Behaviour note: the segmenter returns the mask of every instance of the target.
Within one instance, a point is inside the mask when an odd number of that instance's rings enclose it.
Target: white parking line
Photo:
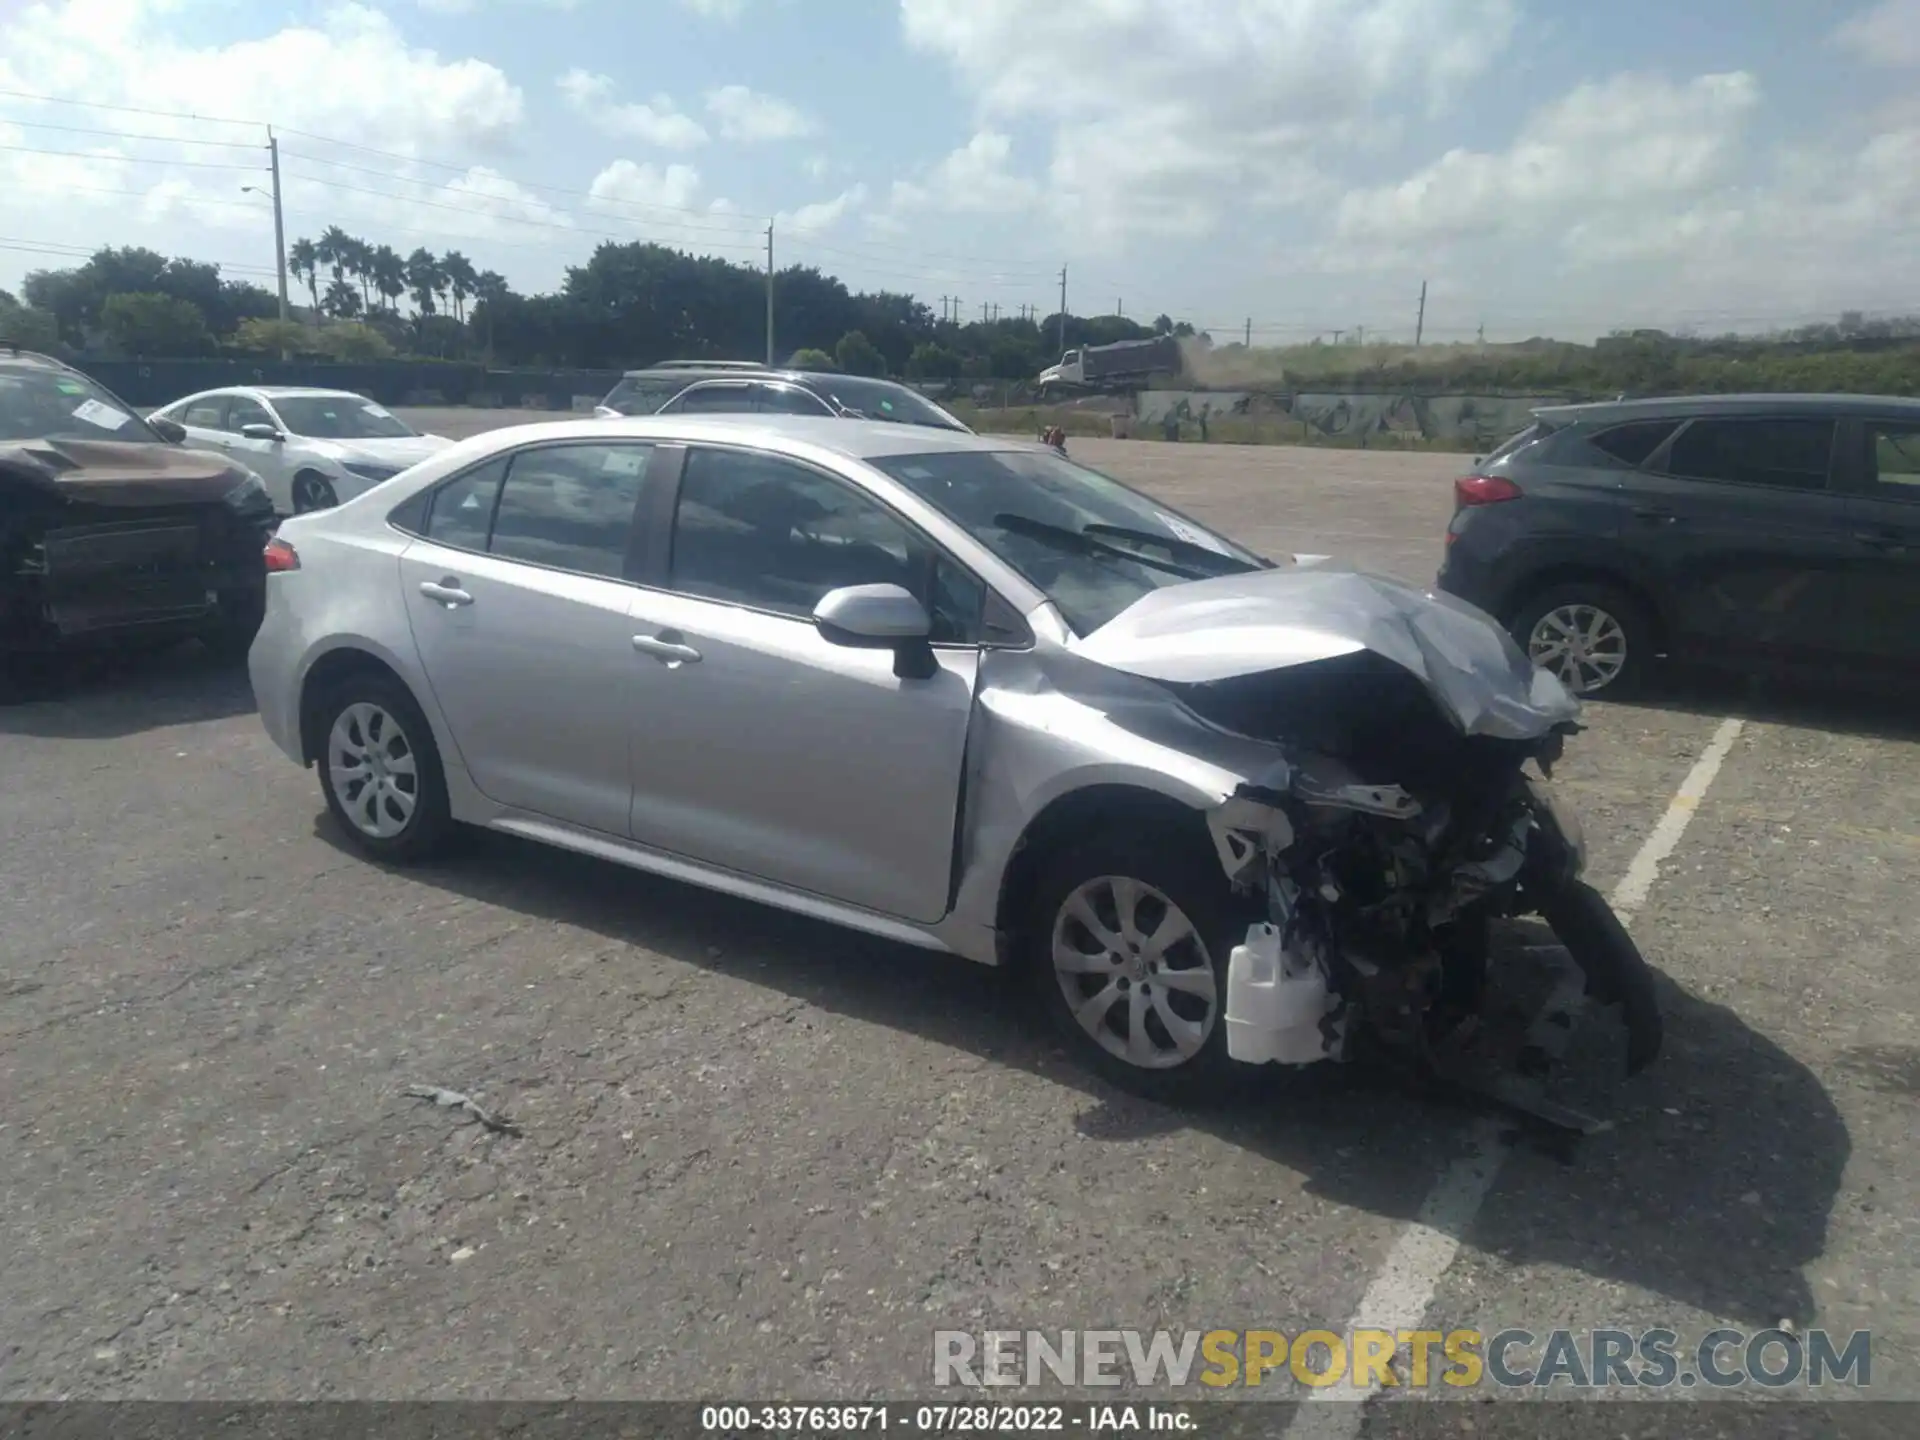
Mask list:
[[[1392,1247],[1361,1299],[1347,1329],[1376,1328],[1397,1332],[1419,1327],[1507,1155],[1499,1138],[1507,1123],[1492,1116],[1476,1121],[1467,1135],[1468,1153],[1450,1166]],[[1744,726],[1740,719],[1724,719],[1680,785],[1662,817],[1634,857],[1609,902],[1627,925],[1646,901],[1661,864],[1673,852]],[[1363,1403],[1381,1387],[1329,1387],[1311,1391],[1284,1431],[1286,1440],[1354,1440],[1364,1421]]]

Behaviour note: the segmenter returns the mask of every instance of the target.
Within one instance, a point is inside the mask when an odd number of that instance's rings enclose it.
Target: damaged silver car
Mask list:
[[[1252,1067],[1372,1058],[1514,1098],[1515,1072],[1552,1061],[1536,1035],[1488,1076],[1489,940],[1500,920],[1541,916],[1577,964],[1581,989],[1623,1015],[1629,1069],[1651,1061],[1662,1038],[1650,971],[1603,899],[1584,882],[1581,835],[1545,779],[1578,723],[1578,703],[1483,613],[1451,598],[1322,562],[1273,562],[1048,447],[909,426],[800,418],[674,416],[522,426],[473,438],[329,512],[287,520],[268,547],[269,601],[250,664],[266,730],[291,759],[316,768],[333,819],[370,857],[399,863],[434,853],[461,823],[527,837],[918,946],[1027,971],[1037,1000],[1092,1065],[1127,1087],[1172,1100],[1212,1093]]]

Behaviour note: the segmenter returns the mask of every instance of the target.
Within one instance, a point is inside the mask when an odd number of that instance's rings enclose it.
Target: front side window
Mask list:
[[[850,485],[792,462],[755,452],[696,448],[689,450],[682,478],[673,534],[670,587],[682,593],[807,620],[827,593],[846,586],[887,583],[904,587],[929,606],[935,643],[971,643],[977,635],[985,591],[978,579],[943,557],[876,501]]]
[[[1664,469],[1672,476],[1786,489],[1823,490],[1827,484],[1835,431],[1834,421],[1808,418],[1709,418],[1693,420],[1674,440]]]
[[[626,443],[550,446],[521,451],[512,458],[494,516],[488,549],[496,555],[569,571],[612,578],[623,578],[638,503],[650,468],[651,446]]]
[[[1900,424],[1873,422],[1868,425],[1869,453],[1873,468],[1871,478],[1875,490],[1882,496],[1920,502],[1920,424]]]
[[[758,387],[760,412],[817,417],[827,416],[832,413],[826,405],[815,396],[796,386],[786,385],[763,385]]]
[[[245,426],[255,424],[268,425],[278,429],[270,413],[258,402],[243,396],[234,396],[228,411],[226,428],[235,433],[242,431]]]
[[[378,439],[411,437],[418,434],[379,403],[359,396],[276,396],[275,403],[290,433],[305,437],[334,440]]]
[[[685,414],[752,412],[756,407],[753,387],[742,385],[701,385],[688,390],[661,413]]]
[[[195,400],[175,417],[183,424],[199,428],[221,430],[225,428],[228,398],[224,396],[211,396]]]
[[[925,454],[886,456],[868,461],[950,518],[1052,600],[1076,634],[1089,634],[1152,590],[1196,579],[1269,568],[1262,558],[1102,474],[1048,452],[965,450]]]
[[[968,430],[957,418],[909,388],[890,382],[860,377],[824,375],[810,378],[810,382],[843,409],[858,418],[962,431]]]

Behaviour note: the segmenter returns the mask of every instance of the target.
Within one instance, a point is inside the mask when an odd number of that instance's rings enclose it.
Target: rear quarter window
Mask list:
[[[1562,451],[1567,456],[1563,463],[1583,465],[1615,465],[1637,468],[1645,464],[1675,431],[1681,422],[1677,417],[1657,420],[1633,421],[1601,426],[1580,436]]]

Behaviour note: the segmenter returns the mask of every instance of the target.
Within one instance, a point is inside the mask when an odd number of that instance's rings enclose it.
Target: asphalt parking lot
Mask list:
[[[1071,1067],[991,973],[498,836],[420,872],[388,873],[353,858],[326,818],[316,783],[270,747],[244,680],[181,650],[0,712],[0,1224],[0,1398],[821,1398],[926,1396],[935,1328],[1346,1328],[1369,1295],[1404,1305],[1429,1280],[1433,1329],[1812,1327],[1873,1330],[1873,1393],[1920,1400],[1920,1205],[1916,1204],[1920,1015],[1911,982],[1920,915],[1920,733],[1875,702],[1761,698],[1693,686],[1661,704],[1595,706],[1561,773],[1583,814],[1601,887],[1617,886],[1666,815],[1688,821],[1631,922],[1667,977],[1668,1052],[1620,1094],[1617,1126],[1565,1158],[1518,1146],[1471,1201],[1442,1203],[1440,1260],[1412,1285],[1390,1264],[1480,1128],[1474,1118],[1357,1083],[1303,1080],[1226,1114],[1180,1115],[1111,1092]],[[1332,553],[1412,580],[1431,578],[1458,458],[1074,440],[1071,450],[1262,549]],[[495,1136],[401,1093],[416,1081],[471,1092],[521,1122],[523,1137]],[[1460,1433],[1461,1407],[1372,1407],[1365,1434]],[[1673,799],[1717,737],[1725,758],[1694,801]],[[419,416],[449,434],[496,417]]]

